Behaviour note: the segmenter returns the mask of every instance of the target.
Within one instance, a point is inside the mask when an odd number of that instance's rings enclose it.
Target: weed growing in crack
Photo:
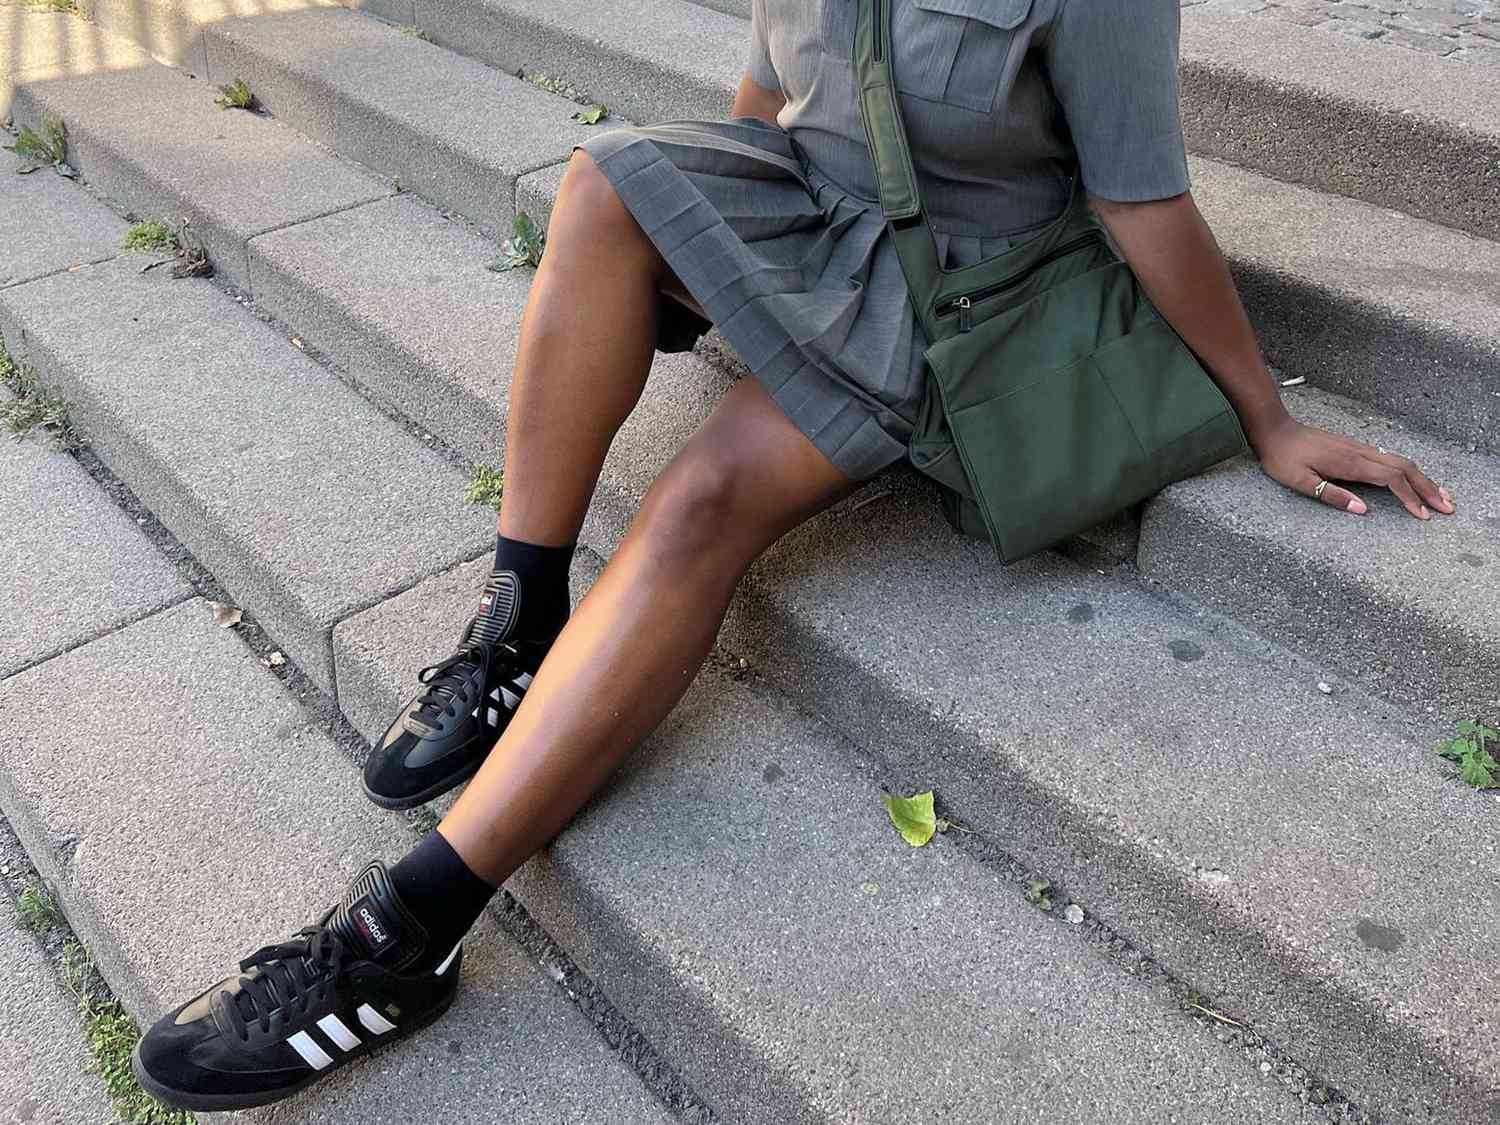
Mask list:
[[[1458,735],[1437,745],[1434,752],[1459,766],[1459,778],[1476,789],[1500,788],[1500,765],[1490,750],[1500,741],[1500,733],[1493,728],[1477,721],[1462,721],[1457,724]]]
[[[63,948],[62,967],[63,983],[73,997],[84,1023],[85,1036],[93,1059],[90,1069],[97,1073],[122,1122],[132,1125],[193,1125],[195,1118],[192,1114],[162,1104],[145,1092],[137,1083],[131,1068],[131,1055],[141,1036],[138,1028],[118,1000],[107,992],[88,953],[76,939],[70,939]]]
[[[499,512],[503,494],[503,471],[491,465],[481,463],[475,467],[473,477],[465,491],[465,498],[468,502],[488,506]]]
[[[19,440],[39,429],[48,433],[57,449],[67,450],[77,448],[81,443],[68,420],[68,404],[62,396],[44,386],[35,372],[28,364],[14,362],[0,340],[0,384],[12,392],[13,397],[0,402],[0,424]]]
[[[76,179],[79,173],[67,162],[67,131],[65,123],[59,117],[49,116],[43,122],[43,135],[39,135],[28,126],[21,126],[15,143],[1,147],[16,154],[22,160],[17,169],[17,174],[26,175],[48,165],[65,178]]]
[[[516,268],[527,266],[534,268],[540,264],[545,248],[545,231],[537,225],[525,211],[517,213],[511,237],[501,242],[499,256],[487,267],[494,272],[507,272]]]
[[[141,228],[150,227],[152,237],[162,231],[170,238],[170,243],[160,243],[154,249],[159,252],[173,251],[173,256],[148,264],[140,272],[145,273],[167,264],[171,265],[171,277],[175,279],[191,277],[211,277],[214,271],[212,264],[202,243],[192,234],[189,221],[184,218],[174,233],[160,223],[141,223],[126,234],[126,248],[135,248],[130,246],[130,234]]]
[[[17,916],[22,927],[33,933],[42,934],[63,922],[63,915],[54,897],[44,886],[38,884],[26,888],[19,897],[16,904]]]
[[[179,242],[176,234],[167,224],[154,220],[137,223],[126,231],[123,242],[124,248],[129,251],[140,252],[165,252],[179,250]]]
[[[256,99],[248,85],[242,78],[236,78],[231,82],[219,87],[220,93],[214,102],[223,109],[231,109],[252,110],[256,108]]]

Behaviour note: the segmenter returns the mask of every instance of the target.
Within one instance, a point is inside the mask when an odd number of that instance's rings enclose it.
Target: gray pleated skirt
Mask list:
[[[867,479],[903,457],[923,393],[925,338],[910,309],[904,278],[877,201],[856,197],[840,186],[834,170],[816,168],[789,134],[756,118],[725,121],[681,121],[604,132],[582,144],[696,302],[792,421],[838,468],[854,479]],[[665,298],[658,347],[665,351],[688,350],[709,325],[680,303]],[[940,256],[951,269],[1008,248],[1012,239],[938,235]]]

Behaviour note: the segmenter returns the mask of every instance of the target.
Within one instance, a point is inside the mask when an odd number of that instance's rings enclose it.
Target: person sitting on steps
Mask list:
[[[923,340],[879,203],[852,66],[857,0],[754,0],[748,65],[729,118],[603,131],[572,153],[523,319],[506,433],[504,494],[493,570],[453,654],[423,670],[419,690],[372,751],[363,775],[367,796],[388,809],[410,808],[470,782],[448,816],[393,867],[372,861],[316,924],[241,961],[241,971],[162,1017],[139,1042],[134,1070],[146,1091],[190,1110],[227,1110],[278,1101],[439,1018],[456,996],[463,938],[500,885],[558,832],[678,702],[709,652],[736,586],[754,559],[781,537],[904,457],[924,385]],[[1024,240],[1064,211],[1075,175],[1143,288],[1228,397],[1267,475],[1347,519],[1366,505],[1330,478],[1389,488],[1417,519],[1455,511],[1450,496],[1407,459],[1297,422],[1283,407],[1221,253],[1191,196],[1178,105],[1178,0],[1023,0],[966,4],[964,15],[894,0],[893,63],[922,189],[945,267],[965,266]],[[641,396],[655,350],[685,351],[713,324],[755,374],[734,386],[651,486],[621,544],[571,618],[568,576],[576,542],[610,442]]]

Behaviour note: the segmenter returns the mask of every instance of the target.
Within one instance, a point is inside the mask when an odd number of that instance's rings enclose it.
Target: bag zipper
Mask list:
[[[882,7],[883,0],[874,0],[872,14],[873,32],[874,32],[872,53],[874,62],[879,63],[884,59],[884,21]]]
[[[936,311],[936,316],[945,317],[957,314],[959,318],[959,332],[968,332],[972,327],[972,306],[1007,290],[1018,286],[1043,267],[1088,245],[1102,240],[1099,231],[1091,231],[1053,249],[1021,272],[994,284],[958,297]]]

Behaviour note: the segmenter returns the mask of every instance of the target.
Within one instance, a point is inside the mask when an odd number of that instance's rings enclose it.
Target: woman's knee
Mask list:
[[[585,245],[598,245],[601,239],[622,238],[649,246],[649,241],[607,177],[584,149],[574,151],[567,167],[550,223],[549,242],[556,243],[575,239]]]
[[[733,452],[713,453],[694,451],[694,455],[676,459],[648,491],[637,518],[637,529],[653,552],[664,560],[695,560],[716,556],[723,552],[744,553],[743,541],[753,538],[747,522],[752,518],[744,501],[747,467],[736,463]]]

